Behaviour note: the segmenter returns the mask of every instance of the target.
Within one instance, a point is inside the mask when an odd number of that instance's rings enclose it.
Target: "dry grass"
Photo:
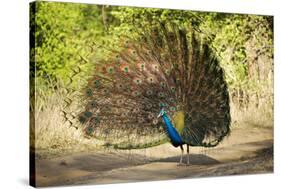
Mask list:
[[[236,104],[232,103],[231,104],[231,110],[232,124],[236,125],[237,126],[246,125],[248,128],[248,126],[261,127],[273,127],[273,110],[272,105],[268,103],[264,103],[257,107],[254,103],[250,103],[247,108],[248,109],[243,108],[239,108]]]
[[[34,120],[31,119],[31,124],[35,121],[34,127],[31,126],[31,147],[36,149],[36,154],[40,156],[59,155],[65,153],[69,153],[81,151],[98,150],[100,145],[100,141],[96,140],[90,140],[84,137],[81,129],[79,128],[71,127],[69,123],[65,121],[62,111],[63,106],[65,105],[63,93],[58,92],[48,95],[38,92],[40,93],[36,97],[34,109],[36,111],[31,111],[31,114],[34,114]]]

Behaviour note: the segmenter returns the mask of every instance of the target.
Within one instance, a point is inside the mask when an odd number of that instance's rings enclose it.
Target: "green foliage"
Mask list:
[[[149,30],[160,23],[173,23],[180,27],[199,31],[210,43],[217,53],[221,61],[221,65],[224,69],[227,81],[231,90],[249,90],[256,91],[260,90],[261,83],[268,85],[267,80],[272,80],[272,78],[267,79],[268,74],[273,71],[273,40],[272,17],[265,16],[213,13],[160,9],[154,8],[141,8],[101,6],[83,4],[48,2],[36,2],[36,14],[31,16],[31,26],[35,26],[35,36],[36,48],[31,50],[31,54],[35,54],[35,63],[37,83],[45,85],[47,80],[61,81],[68,84],[70,77],[74,87],[77,87],[81,80],[86,80],[91,74],[97,62],[111,56],[110,49],[119,50],[122,40],[127,37],[137,40],[140,33]],[[73,75],[81,68],[83,74]]]
[[[267,57],[267,61],[266,66],[272,69],[272,51],[273,47],[272,38],[272,29],[269,22],[270,18],[265,16],[249,15],[227,14],[216,14],[205,16],[205,22],[200,26],[202,30],[209,33],[213,36],[212,44],[218,53],[221,60],[221,66],[225,69],[227,82],[228,82],[231,88],[252,89],[252,81],[257,82],[258,78],[254,78],[249,73],[250,64],[257,64],[254,60],[258,55],[263,54]],[[253,52],[250,52],[253,48],[257,50]],[[253,47],[249,47],[250,44]]]
[[[49,79],[58,79],[66,82],[72,71],[77,65],[80,62],[85,61],[80,57],[85,57],[91,52],[93,44],[99,40],[100,36],[103,35],[104,30],[101,19],[100,9],[96,6],[90,6],[83,4],[44,2],[36,2],[36,13],[34,21],[35,29],[35,43],[36,75],[38,78]],[[89,69],[89,65],[85,65],[84,69]]]

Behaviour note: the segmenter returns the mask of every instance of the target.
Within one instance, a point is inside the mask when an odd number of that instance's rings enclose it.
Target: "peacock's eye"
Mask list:
[[[176,88],[175,87],[171,87],[171,91],[174,92],[176,91]]]

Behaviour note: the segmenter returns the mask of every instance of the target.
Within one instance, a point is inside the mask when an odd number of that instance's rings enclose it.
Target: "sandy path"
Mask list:
[[[143,150],[120,151],[97,153],[81,153],[55,158],[36,161],[37,186],[45,186],[75,184],[95,184],[114,183],[138,181],[159,180],[194,177],[213,176],[273,172],[273,158],[272,156],[273,138],[272,128],[252,128],[248,130],[239,128],[235,128],[230,136],[218,147],[206,150],[202,148],[191,148],[190,162],[191,166],[177,166],[180,156],[180,150],[172,147],[170,144],[166,144],[148,149]]]

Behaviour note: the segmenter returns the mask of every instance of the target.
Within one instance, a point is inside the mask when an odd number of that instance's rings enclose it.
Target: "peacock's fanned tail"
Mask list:
[[[191,145],[208,147],[217,145],[230,131],[230,112],[228,90],[224,77],[224,73],[215,54],[206,42],[200,38],[200,34],[183,29],[178,29],[170,25],[160,24],[151,30],[146,30],[138,41],[128,40],[123,43],[124,49],[120,52],[112,51],[112,58],[103,62],[96,63],[95,71],[83,91],[84,100],[82,110],[77,117],[87,135],[107,140],[110,145],[121,146],[126,143],[130,146],[148,146],[145,144],[158,144],[157,141],[163,141],[165,131],[162,121],[156,118],[162,105],[171,119],[177,111],[184,111],[184,127],[181,134],[184,141]]]

